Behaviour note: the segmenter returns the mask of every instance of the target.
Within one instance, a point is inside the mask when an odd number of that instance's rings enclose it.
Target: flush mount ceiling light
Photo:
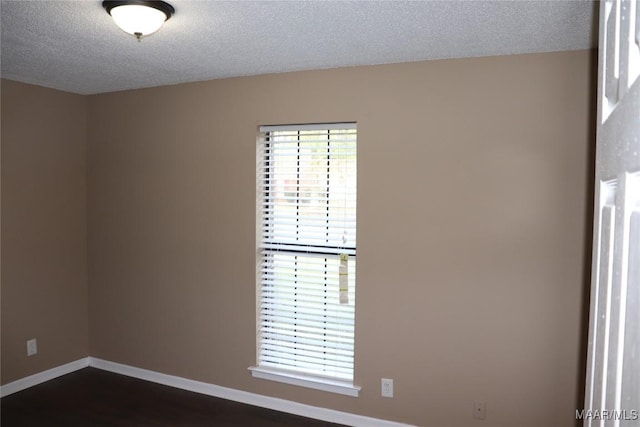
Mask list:
[[[117,25],[124,31],[135,36],[138,40],[155,32],[174,14],[175,10],[171,5],[163,1],[103,1],[102,5],[111,16]]]

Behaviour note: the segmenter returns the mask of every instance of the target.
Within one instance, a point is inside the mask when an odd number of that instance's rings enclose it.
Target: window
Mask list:
[[[353,386],[356,265],[356,167],[357,130],[354,123],[326,125],[270,126],[261,127],[257,163],[258,264],[257,269],[258,291],[258,366],[251,368],[253,376],[357,396],[359,388]]]

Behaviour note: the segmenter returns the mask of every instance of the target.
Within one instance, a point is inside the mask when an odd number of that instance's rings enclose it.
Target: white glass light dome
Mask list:
[[[103,6],[112,17],[116,24],[124,31],[140,39],[145,36],[152,34],[158,30],[166,20],[170,18],[174,12],[173,7],[167,3],[160,1],[104,1]]]

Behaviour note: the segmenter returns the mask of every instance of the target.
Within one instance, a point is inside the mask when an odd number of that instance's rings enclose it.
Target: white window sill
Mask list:
[[[290,373],[272,369],[260,367],[249,367],[253,377],[294,385],[355,397],[358,397],[361,387],[353,385],[352,383],[345,381],[335,380],[307,375]]]

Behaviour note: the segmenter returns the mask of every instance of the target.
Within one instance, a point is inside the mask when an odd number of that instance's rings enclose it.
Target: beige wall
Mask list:
[[[471,426],[471,404],[478,400],[487,402],[487,426],[572,426],[582,382],[585,268],[588,264],[589,158],[593,141],[593,53],[577,52],[443,61],[249,77],[85,97],[2,80],[2,289],[2,384],[88,355],[252,392],[370,416],[428,426]],[[350,398],[253,379],[246,368],[255,363],[255,142],[257,125],[357,120],[359,131],[359,200],[356,382],[364,388],[360,398]],[[379,398],[380,377],[395,378],[395,399]],[[25,340],[38,338],[39,355],[27,358]],[[87,345],[87,291],[91,342]]]
[[[91,96],[88,100],[88,227],[90,354],[96,357],[233,388],[364,415],[427,426],[470,426],[473,401],[487,403],[487,426],[574,426],[584,360],[583,316],[589,201],[589,157],[594,138],[592,128],[593,52],[576,52],[440,61],[248,77]],[[359,133],[358,266],[355,382],[364,388],[357,399],[253,379],[246,368],[255,363],[255,145],[258,125],[357,120]],[[395,399],[380,398],[380,377],[395,379]]]
[[[86,248],[86,97],[10,81],[1,80],[2,116],[1,143],[2,174],[1,189],[2,240],[1,245],[1,380],[2,384],[85,357],[88,353],[87,277]],[[27,358],[26,340],[37,338],[38,354]]]

